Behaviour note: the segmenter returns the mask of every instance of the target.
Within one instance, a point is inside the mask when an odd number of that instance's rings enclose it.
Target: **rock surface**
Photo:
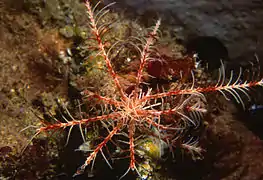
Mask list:
[[[189,0],[136,0],[132,1],[128,0],[119,0],[115,6],[120,7],[127,7],[127,12],[137,16],[139,15],[144,17],[144,19],[151,18],[152,15],[156,16],[161,16],[164,21],[172,27],[177,36],[187,37],[192,35],[205,36],[214,36],[222,40],[229,50],[229,55],[231,59],[244,58],[248,54],[257,52],[258,54],[262,54],[263,46],[263,34],[261,33],[263,29],[263,2],[260,0],[247,1],[243,0],[235,0],[231,1],[223,0],[216,1],[202,0],[195,1]],[[106,3],[112,0],[105,0]]]

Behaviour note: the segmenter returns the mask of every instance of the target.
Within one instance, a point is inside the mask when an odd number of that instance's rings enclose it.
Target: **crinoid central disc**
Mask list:
[[[135,117],[139,115],[138,112],[140,110],[143,108],[143,104],[141,103],[137,100],[132,98],[133,99],[128,99],[123,103],[123,107],[122,111],[123,111],[126,117]]]

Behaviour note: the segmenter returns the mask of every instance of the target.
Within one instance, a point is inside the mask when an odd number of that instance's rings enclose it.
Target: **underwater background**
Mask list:
[[[99,58],[96,63],[85,62],[84,58],[93,53],[87,47],[89,43],[89,22],[84,1],[78,0],[0,0],[0,179],[73,179],[72,176],[87,156],[87,152],[76,150],[84,147],[81,135],[78,128],[73,128],[70,134],[70,138],[66,146],[67,136],[69,129],[51,134],[41,134],[37,137],[24,149],[30,139],[35,133],[34,126],[40,125],[43,119],[51,120],[50,114],[54,114],[57,119],[66,114],[60,104],[67,104],[70,111],[79,119],[78,108],[74,110],[81,100],[81,91],[86,88],[90,90],[99,89],[102,94],[113,93],[111,88],[104,88],[105,83],[110,79],[106,72],[100,70],[102,66]],[[204,83],[208,83],[206,76],[216,79],[213,74],[221,64],[219,60],[223,59],[226,66],[226,74],[233,70],[238,74],[240,67],[252,74],[262,77],[262,70],[258,67],[262,66],[263,50],[263,1],[223,1],[212,2],[205,0],[194,1],[186,0],[163,1],[159,0],[117,0],[113,6],[109,7],[110,11],[106,20],[116,19],[115,31],[110,31],[110,37],[124,38],[129,35],[133,35],[154,25],[159,18],[163,20],[160,29],[163,37],[162,46],[158,47],[158,53],[172,58],[178,51],[191,56],[196,52],[202,60],[201,65],[206,74]],[[205,118],[200,140],[203,149],[202,158],[194,160],[177,149],[174,160],[169,152],[163,152],[163,161],[152,161],[150,166],[146,163],[142,165],[145,179],[202,179],[206,180],[225,179],[258,180],[263,179],[263,141],[263,99],[261,86],[251,89],[250,100],[244,99],[244,108],[234,100],[226,101],[223,96],[212,94],[207,96],[209,114]],[[91,173],[88,167],[85,174],[73,178],[76,179],[116,179],[122,175],[129,160],[121,160],[115,163],[112,171],[100,156],[95,162],[95,171]],[[121,54],[124,60],[114,60],[115,70],[122,75],[122,82],[128,91],[133,78],[131,74],[136,64],[129,63],[126,55]],[[149,76],[160,76],[159,81],[151,82],[153,87],[160,85],[166,85],[177,80],[177,76],[171,78],[164,72],[158,71],[159,66],[152,65],[152,69],[147,68]],[[85,135],[91,139],[99,136],[95,126],[93,132]],[[132,173],[122,179],[141,179]],[[101,2],[101,8],[113,1],[105,0]],[[161,148],[157,151],[168,151]],[[206,64],[213,68],[205,68]],[[145,154],[155,151],[151,149]],[[98,1],[92,1],[93,6]]]

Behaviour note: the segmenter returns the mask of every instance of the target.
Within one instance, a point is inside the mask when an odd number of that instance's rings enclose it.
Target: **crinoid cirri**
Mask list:
[[[124,157],[128,159],[127,169],[119,178],[126,176],[130,172],[134,172],[142,178],[147,179],[146,174],[139,169],[140,163],[147,159],[148,153],[141,153],[154,146],[158,145],[156,152],[160,158],[163,148],[169,149],[172,154],[175,148],[181,148],[190,154],[194,158],[202,153],[202,148],[198,145],[198,138],[190,132],[194,129],[200,127],[204,114],[207,113],[207,108],[206,94],[219,92],[228,99],[227,96],[232,96],[238,102],[243,104],[241,97],[245,96],[249,97],[248,92],[250,88],[263,85],[263,79],[248,82],[240,80],[241,72],[235,79],[232,72],[227,81],[224,68],[221,68],[217,82],[208,84],[202,87],[193,73],[182,75],[190,77],[174,82],[175,85],[160,89],[147,87],[144,78],[145,72],[150,62],[157,61],[155,45],[159,39],[159,28],[162,20],[158,20],[154,26],[147,35],[142,38],[132,37],[127,41],[118,41],[110,45],[104,37],[108,32],[110,23],[99,21],[108,13],[107,6],[97,11],[99,3],[93,8],[88,0],[86,0],[86,5],[90,29],[92,35],[89,39],[92,43],[91,51],[96,51],[96,55],[102,59],[104,64],[105,69],[107,69],[109,78],[112,79],[115,94],[104,94],[104,95],[86,90],[82,92],[83,97],[95,102],[103,107],[99,114],[95,115],[86,113],[87,117],[78,119],[71,116],[71,120],[64,118],[60,120],[56,119],[53,123],[47,123],[37,129],[35,136],[41,133],[69,128],[69,133],[74,126],[80,127],[81,133],[84,128],[91,131],[94,124],[99,125],[100,141],[96,140],[93,145],[84,163],[76,171],[75,176],[82,174],[88,166],[93,167],[96,157],[100,154],[108,165],[112,168],[113,160]],[[123,49],[128,47],[133,49],[128,52],[137,52],[135,58],[138,62],[138,66],[132,82],[129,87],[130,91],[127,93],[127,86],[122,85],[122,81],[115,68],[112,59]],[[149,138],[156,143],[146,143]]]

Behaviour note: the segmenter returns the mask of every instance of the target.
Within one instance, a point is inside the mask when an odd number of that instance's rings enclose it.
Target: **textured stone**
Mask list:
[[[152,14],[155,14],[162,17],[163,21],[170,25],[170,26],[176,30],[173,32],[182,33],[182,37],[188,37],[189,35],[214,36],[222,40],[228,49],[230,58],[234,59],[239,57],[243,59],[243,54],[248,54],[249,52],[261,54],[263,47],[263,33],[261,33],[263,29],[263,2],[260,0],[247,1],[243,0],[235,0],[231,1],[223,0],[214,1],[204,0],[195,1],[189,0],[132,0],[134,1],[126,0],[120,0],[115,7],[127,7],[127,12],[137,16],[143,16],[143,19],[151,18]],[[105,0],[106,3],[112,0]],[[179,32],[178,29],[182,29]]]

